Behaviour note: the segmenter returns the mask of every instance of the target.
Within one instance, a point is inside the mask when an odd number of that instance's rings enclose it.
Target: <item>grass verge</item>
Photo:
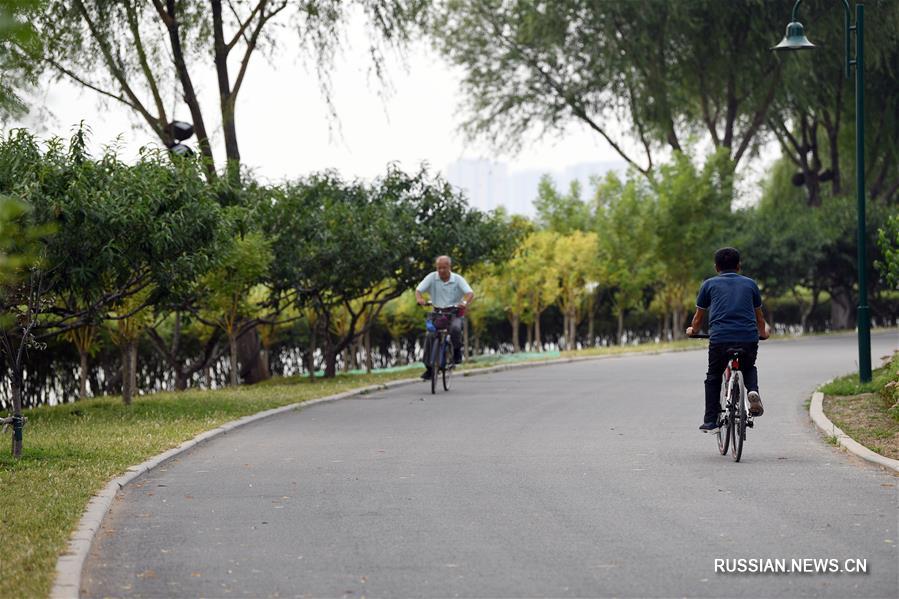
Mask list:
[[[89,499],[110,480],[130,467],[228,421],[265,410],[338,393],[352,389],[417,376],[417,368],[382,373],[343,375],[331,380],[296,377],[276,379],[251,387],[210,391],[188,391],[180,393],[159,393],[136,398],[129,408],[117,397],[91,399],[65,405],[27,410],[23,458],[12,461],[8,435],[0,438],[0,553],[0,597],[46,597],[51,589],[57,557],[63,550]],[[704,348],[703,341],[689,340],[670,343],[593,349],[562,353],[561,357],[575,357]],[[521,361],[513,356],[482,356],[460,368],[464,371]],[[560,357],[559,353],[528,356],[533,360]]]
[[[824,395],[823,409],[826,416],[838,427],[854,440],[881,455],[894,459],[899,459],[899,351],[884,366],[873,371],[871,383],[860,384],[856,373],[838,378],[820,388]]]

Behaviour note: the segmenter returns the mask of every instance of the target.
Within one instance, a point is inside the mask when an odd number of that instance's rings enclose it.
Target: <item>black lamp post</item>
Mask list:
[[[856,150],[856,182],[858,227],[857,238],[857,249],[859,297],[857,311],[859,366],[859,378],[862,383],[871,381],[870,313],[867,298],[867,275],[865,193],[864,141],[864,8],[863,0],[858,0],[855,5],[856,21],[854,26],[850,25],[850,6],[848,0],[842,0],[845,12],[845,74],[849,79],[851,66],[855,66]],[[812,49],[816,46],[806,38],[802,24],[797,19],[797,10],[802,0],[796,0],[792,12],[791,22],[787,25],[785,38],[771,50],[782,51]],[[851,59],[850,35],[853,30],[856,35],[855,59]]]
[[[169,151],[173,154],[179,156],[191,156],[195,153],[192,148],[182,142],[190,137],[194,134],[194,129],[192,124],[181,121],[174,121],[165,126],[166,131],[177,143],[170,144]]]

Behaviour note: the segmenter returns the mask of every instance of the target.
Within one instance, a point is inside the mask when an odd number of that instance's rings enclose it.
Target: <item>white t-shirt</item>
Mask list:
[[[449,279],[445,282],[441,280],[438,273],[435,271],[426,276],[417,287],[417,291],[421,293],[428,293],[432,304],[436,307],[445,308],[455,306],[459,304],[467,293],[471,293],[472,289],[467,282],[462,276],[455,273],[450,273]]]

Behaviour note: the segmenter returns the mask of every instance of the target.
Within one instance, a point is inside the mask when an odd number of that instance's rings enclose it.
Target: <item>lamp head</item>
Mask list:
[[[803,25],[797,21],[792,21],[787,25],[785,35],[781,42],[775,46],[770,50],[779,51],[811,49],[817,47],[809,41],[805,35]]]

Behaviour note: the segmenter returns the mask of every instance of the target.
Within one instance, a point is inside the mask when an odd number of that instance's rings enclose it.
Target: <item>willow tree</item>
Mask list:
[[[407,41],[424,4],[421,0],[255,0],[249,1],[189,0],[51,0],[29,12],[41,44],[15,43],[18,72],[34,74],[47,73],[97,93],[97,98],[130,112],[167,147],[175,144],[174,131],[168,126],[182,101],[189,113],[210,179],[216,176],[214,148],[223,146],[229,180],[236,183],[240,176],[241,153],[238,137],[238,100],[254,57],[266,58],[283,57],[279,48],[290,48],[294,58],[301,58],[313,64],[325,97],[331,100],[329,74],[349,20],[358,10],[366,16],[370,50],[375,70],[380,74],[385,50],[399,48]],[[219,99],[212,113],[202,103],[196,82],[214,71]],[[291,39],[281,34],[284,29],[295,32]]]
[[[716,148],[724,148],[734,167],[749,157],[758,143],[767,112],[781,85],[779,61],[769,53],[771,29],[781,5],[763,0],[724,2],[718,0],[622,2],[618,0],[560,0],[529,2],[517,0],[447,0],[432,29],[440,50],[463,71],[465,129],[472,137],[485,139],[502,149],[517,150],[534,134],[561,134],[576,123],[587,127],[619,154],[630,166],[647,175],[673,151],[687,150],[688,140],[699,134]]]

